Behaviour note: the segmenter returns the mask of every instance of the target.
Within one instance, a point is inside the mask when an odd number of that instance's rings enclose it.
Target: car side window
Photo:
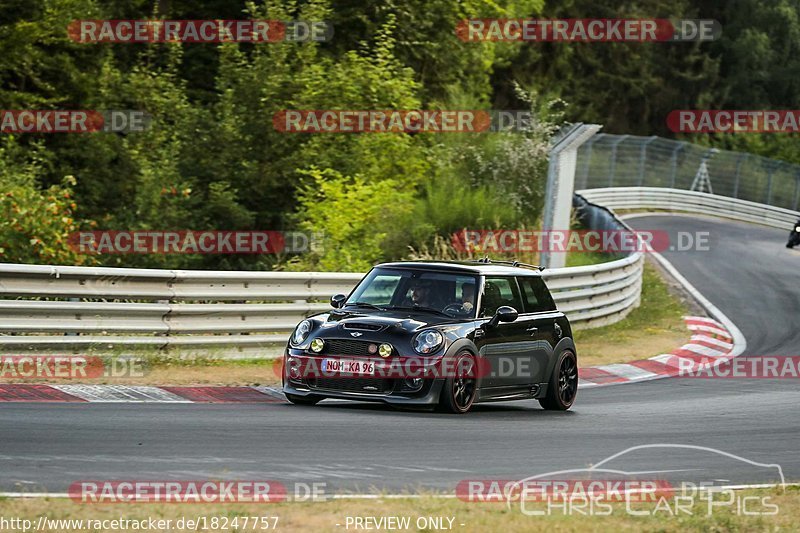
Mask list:
[[[485,317],[490,317],[494,315],[497,309],[501,306],[510,306],[521,312],[522,308],[522,303],[515,277],[493,277],[487,276],[485,281],[480,316]]]
[[[525,304],[525,313],[532,313],[552,311],[556,310],[555,304],[543,280],[537,276],[526,276],[518,278],[519,285],[522,291]]]

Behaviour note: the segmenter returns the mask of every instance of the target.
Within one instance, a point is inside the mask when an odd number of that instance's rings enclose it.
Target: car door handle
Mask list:
[[[537,332],[539,328],[535,326],[531,326],[526,329],[526,331],[531,332],[531,334],[533,334]]]

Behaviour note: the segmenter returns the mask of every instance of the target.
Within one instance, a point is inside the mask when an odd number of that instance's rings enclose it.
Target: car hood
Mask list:
[[[433,313],[402,310],[389,310],[385,311],[373,310],[362,310],[357,311],[351,310],[337,310],[314,317],[323,322],[323,326],[331,327],[335,325],[348,329],[368,329],[373,328],[385,331],[390,328],[397,330],[403,329],[409,333],[413,333],[430,326],[462,324],[471,320],[466,320],[440,316]]]

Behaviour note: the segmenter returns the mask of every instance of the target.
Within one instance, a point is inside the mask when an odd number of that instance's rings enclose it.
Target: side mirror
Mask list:
[[[342,308],[347,298],[347,296],[343,294],[337,294],[332,296],[330,300],[330,305],[335,309]]]
[[[485,324],[488,327],[493,327],[497,326],[501,322],[511,322],[515,321],[518,317],[518,312],[515,308],[508,306],[500,306],[496,311],[496,312],[489,322]]]

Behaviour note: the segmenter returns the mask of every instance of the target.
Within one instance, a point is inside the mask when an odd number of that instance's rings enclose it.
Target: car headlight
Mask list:
[[[425,330],[416,336],[413,343],[415,351],[421,354],[426,354],[434,352],[442,345],[444,339],[441,333],[436,330]]]
[[[800,232],[800,226],[796,226],[795,229],[796,232]]]
[[[312,328],[312,323],[308,320],[303,320],[296,328],[291,338],[291,343],[294,345],[299,345],[303,343],[307,338]]]

